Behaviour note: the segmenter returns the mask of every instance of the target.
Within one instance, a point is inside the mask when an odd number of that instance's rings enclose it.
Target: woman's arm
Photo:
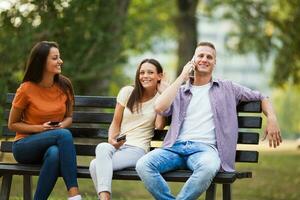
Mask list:
[[[59,127],[57,128],[66,128],[70,126],[71,126],[72,122],[72,118],[70,115],[69,117],[65,117],[65,119],[61,122],[59,123]]]
[[[164,129],[166,122],[166,118],[158,114],[156,115],[155,124],[155,129],[159,129],[160,130]]]
[[[156,99],[155,104],[155,111],[158,113],[164,112],[165,110],[169,108],[174,100],[179,89],[181,85],[184,81],[188,80],[189,76],[189,72],[193,65],[190,63],[192,62],[188,62],[184,67],[181,73],[175,81],[161,93],[161,95]]]
[[[11,107],[8,123],[8,128],[13,131],[17,132],[28,133],[35,133],[44,131],[49,130],[54,128],[48,124],[50,123],[48,122],[47,122],[41,125],[30,125],[25,123],[21,121],[21,117],[23,112],[23,109],[16,108],[12,106],[12,109]]]
[[[120,133],[120,129],[123,116],[123,114],[125,107],[118,103],[117,103],[115,108],[114,115],[112,122],[110,125],[108,133],[109,133],[108,142],[112,145],[117,149],[125,143],[125,140],[118,142],[115,140],[116,136],[118,136]]]

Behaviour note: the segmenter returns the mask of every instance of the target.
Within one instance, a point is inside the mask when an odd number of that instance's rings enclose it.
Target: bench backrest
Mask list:
[[[77,155],[88,156],[95,156],[95,148],[98,143],[102,141],[107,141],[108,135],[108,127],[112,120],[116,101],[116,97],[94,96],[75,96],[75,107],[73,115],[73,123],[70,129],[73,135],[76,146]],[[258,132],[262,125],[261,110],[261,105],[259,101],[254,102],[242,103],[237,106],[239,131],[237,144],[250,144],[257,145],[259,141],[259,136]],[[3,127],[2,141],[1,146],[1,152],[12,152],[12,139],[16,134],[7,128],[7,123]],[[258,162],[258,151],[237,150],[236,155],[236,162]],[[164,139],[167,130],[156,130],[152,141],[155,146]],[[4,118],[7,120],[9,115],[9,111],[14,95],[10,92],[7,96]]]

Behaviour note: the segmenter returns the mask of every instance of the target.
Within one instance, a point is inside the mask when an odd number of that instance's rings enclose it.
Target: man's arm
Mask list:
[[[189,77],[189,72],[192,67],[192,63],[190,62],[188,62],[184,67],[181,73],[175,81],[161,93],[161,95],[156,99],[155,104],[155,110],[157,113],[161,113],[163,112],[170,107],[175,98],[178,91],[178,90],[184,81],[185,82]]]
[[[269,102],[268,98],[264,98],[261,102],[262,104],[262,110],[264,114],[267,118],[267,123],[266,128],[264,132],[264,135],[263,140],[265,140],[267,136],[269,141],[269,146],[272,147],[272,146],[275,148],[280,145],[280,144],[282,141],[280,130],[275,113],[270,101]]]

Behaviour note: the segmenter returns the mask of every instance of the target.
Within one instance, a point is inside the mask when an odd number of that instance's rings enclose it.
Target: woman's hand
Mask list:
[[[162,77],[159,83],[158,82],[157,89],[158,93],[160,93],[160,94],[168,87],[169,87],[170,84],[169,81],[167,81],[165,73],[162,75]]]
[[[127,140],[122,140],[118,142],[117,143],[116,139],[112,138],[109,138],[108,141],[108,143],[115,147],[117,149],[119,149],[126,141]]]

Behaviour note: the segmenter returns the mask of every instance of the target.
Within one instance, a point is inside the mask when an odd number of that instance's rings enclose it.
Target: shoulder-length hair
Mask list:
[[[151,59],[146,59],[142,60],[140,64],[136,71],[135,82],[134,88],[128,100],[126,107],[133,113],[136,108],[137,113],[138,112],[139,112],[141,101],[144,93],[144,89],[140,82],[139,77],[140,69],[142,65],[142,64],[147,63],[153,64],[156,68],[158,74],[163,73],[163,69],[161,65],[157,60],[153,59],[149,58]]]
[[[41,41],[36,44],[31,50],[29,57],[26,63],[26,68],[24,77],[22,82],[26,82],[28,81],[33,82],[38,84],[41,80],[42,82],[44,69],[46,68],[47,59],[51,48],[59,48],[58,44],[56,42],[48,41]],[[72,110],[72,108],[74,100],[74,92],[72,84],[70,80],[66,77],[60,74],[56,74],[54,77],[54,84],[55,82],[67,97],[67,101],[66,103],[67,109],[67,113]]]

